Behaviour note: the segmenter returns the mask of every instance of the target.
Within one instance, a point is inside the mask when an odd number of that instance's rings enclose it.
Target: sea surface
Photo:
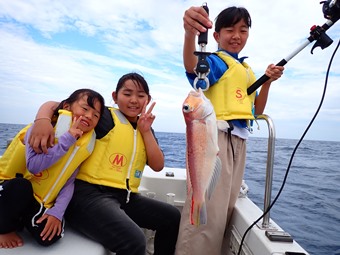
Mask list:
[[[270,213],[271,218],[293,237],[298,243],[312,255],[340,255],[340,142],[306,140],[301,142],[291,161],[292,154],[299,140],[287,139],[276,139],[272,198],[275,197],[282,185],[290,160],[291,164],[286,182],[283,188],[282,192]],[[266,173],[266,164],[268,140],[264,138],[252,137],[247,142],[247,159],[246,170],[244,178],[250,189],[248,195],[262,210]],[[185,134],[175,133],[156,132],[159,143],[165,153],[166,167],[185,167]],[[15,124],[0,124],[0,156],[5,151],[8,138],[12,137],[24,126]]]

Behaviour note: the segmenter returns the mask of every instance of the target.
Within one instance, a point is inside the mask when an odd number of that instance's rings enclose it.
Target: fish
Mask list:
[[[188,196],[191,197],[190,214],[190,224],[197,226],[202,225],[207,223],[207,218],[206,199],[210,199],[215,187],[221,172],[221,161],[218,155],[219,151],[218,142],[218,129],[215,111],[213,106],[209,99],[205,96],[202,90],[198,88],[198,91],[190,91],[182,106],[182,111],[184,116],[186,127],[186,160],[187,182],[187,188]]]

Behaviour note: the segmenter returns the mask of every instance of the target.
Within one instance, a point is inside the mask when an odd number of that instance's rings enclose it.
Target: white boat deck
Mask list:
[[[114,255],[110,251],[106,250],[103,246],[76,232],[72,229],[66,225],[65,229],[65,233],[64,237],[54,244],[48,247],[40,246],[26,230],[18,233],[24,240],[24,246],[12,249],[0,249],[0,255]]]
[[[23,247],[12,249],[0,249],[0,255],[97,255],[111,255],[115,254],[107,250],[101,245],[77,233],[66,225],[65,230],[65,236],[55,244],[49,247],[40,247],[25,230],[22,236],[25,242]],[[186,170],[178,168],[166,168],[160,172],[155,172],[146,166],[141,183],[140,192],[144,195],[151,195],[160,200],[169,202],[169,192],[171,195],[172,203],[180,209],[183,207],[186,196]],[[309,255],[297,242],[285,242],[271,241],[266,237],[264,229],[255,226],[248,233],[245,239],[242,255],[284,255],[288,254],[297,255]],[[262,212],[248,197],[238,198],[231,221],[231,229],[227,232],[232,233],[228,243],[230,247],[225,247],[226,255],[232,255],[237,254],[239,248],[239,244],[243,234],[250,225],[258,219]],[[275,222],[271,220],[270,225],[278,230],[283,230]]]

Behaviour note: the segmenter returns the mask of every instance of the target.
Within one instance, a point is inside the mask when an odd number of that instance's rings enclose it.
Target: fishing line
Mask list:
[[[326,74],[324,88],[320,103],[313,117],[299,140],[292,153],[282,184],[277,194],[272,202],[268,207],[266,211],[251,225],[248,228],[243,235],[239,248],[237,255],[240,255],[245,238],[247,234],[253,227],[255,225],[269,212],[276,202],[280,195],[285,185],[295,154],[302,141],[312,125],[318,114],[324,101],[325,96],[327,88],[329,74],[332,63],[335,55],[339,47],[340,43],[340,38],[339,41],[330,59]]]

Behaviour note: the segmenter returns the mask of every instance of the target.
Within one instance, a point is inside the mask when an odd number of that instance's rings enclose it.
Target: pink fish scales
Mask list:
[[[221,162],[218,156],[219,149],[218,146],[218,131],[216,117],[212,104],[205,96],[203,92],[199,89],[199,91],[191,91],[183,104],[183,112],[186,124],[186,149],[187,179],[188,193],[191,197],[190,220],[191,224],[197,226],[207,223],[206,198],[210,199],[221,171]]]

